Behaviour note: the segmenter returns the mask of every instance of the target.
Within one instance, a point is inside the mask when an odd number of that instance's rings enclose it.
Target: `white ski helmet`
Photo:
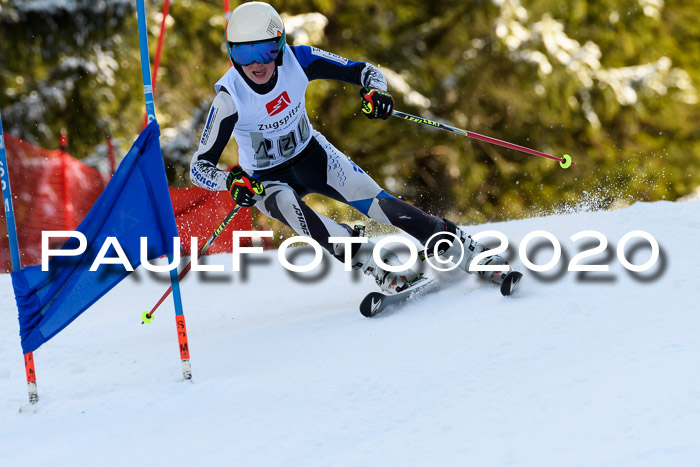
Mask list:
[[[233,10],[227,24],[226,33],[226,40],[230,58],[233,63],[239,65],[248,65],[256,61],[262,63],[269,63],[282,56],[286,39],[284,24],[280,16],[272,6],[263,2],[253,1],[239,5]]]

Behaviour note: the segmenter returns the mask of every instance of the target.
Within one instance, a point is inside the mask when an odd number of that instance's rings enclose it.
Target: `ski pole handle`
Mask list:
[[[237,204],[233,209],[224,219],[200,250],[199,255],[203,255],[233,219],[243,206]],[[153,308],[149,311],[142,313],[142,324],[153,322],[153,315],[157,309],[170,294],[172,291],[172,286],[170,286]],[[191,269],[191,259],[178,276],[178,281],[181,281]]]
[[[561,167],[566,169],[576,164],[572,161],[570,156],[566,153],[562,158],[554,156],[519,145],[465,130],[460,129],[446,124],[394,110],[391,115],[409,121],[419,123],[466,136],[475,139],[529,154],[558,161]]]

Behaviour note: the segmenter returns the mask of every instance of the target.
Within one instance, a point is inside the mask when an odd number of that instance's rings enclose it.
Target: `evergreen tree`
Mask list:
[[[498,0],[467,2],[455,0],[380,2],[365,0],[286,0],[273,3],[277,10],[290,16],[318,12],[326,18],[325,34],[313,44],[354,60],[367,60],[385,69],[397,108],[556,155],[571,154],[578,165],[565,171],[554,162],[395,119],[372,123],[360,115],[358,90],[339,82],[311,82],[307,93],[312,124],[392,192],[434,213],[472,222],[517,217],[583,203],[601,209],[619,201],[675,199],[696,189],[700,181],[700,137],[696,88],[700,78],[700,10],[690,2],[635,0],[554,1]],[[143,120],[143,100],[134,1],[126,0],[99,1],[65,0],[48,7],[44,1],[0,0],[0,108],[7,131],[46,147],[56,147],[59,130],[66,128],[71,136],[71,152],[79,158],[94,152],[109,133],[121,139],[125,150],[138,133]],[[214,93],[213,84],[229,67],[223,42],[225,22],[221,1],[172,1],[155,95],[168,176],[173,185],[188,185],[188,166]],[[155,52],[163,2],[150,0],[147,5],[151,57]],[[329,201],[324,209],[340,217],[356,215]],[[236,162],[235,144],[230,142],[223,165]],[[309,40],[290,33],[289,42]]]

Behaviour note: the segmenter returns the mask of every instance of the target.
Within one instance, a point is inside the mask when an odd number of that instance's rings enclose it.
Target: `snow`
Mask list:
[[[459,271],[439,276],[450,284],[438,294],[398,311],[367,320],[356,309],[364,294],[375,287],[370,278],[343,272],[342,264],[330,260],[303,282],[280,267],[274,250],[248,260],[244,272],[232,272],[230,255],[209,257],[210,264],[224,264],[226,273],[191,273],[182,284],[194,379],[182,381],[171,299],[165,302],[150,325],[140,325],[140,313],[154,304],[168,286],[167,278],[139,270],[35,353],[40,402],[29,406],[9,274],[0,276],[0,299],[5,306],[0,318],[0,465],[79,465],[404,466],[408,465],[619,466],[696,466],[700,457],[700,321],[696,278],[699,255],[695,235],[700,227],[700,201],[641,203],[615,211],[584,212],[467,227],[470,234],[493,228],[507,235],[516,256],[514,265],[526,274],[517,295],[504,299],[495,288]],[[529,232],[547,229],[561,242],[563,253],[558,266],[538,277],[517,259],[517,246]],[[620,266],[615,247],[626,232],[646,230],[658,241],[661,253],[658,263],[647,273],[631,274]],[[608,251],[589,260],[611,265],[608,273],[588,273],[584,281],[577,273],[562,270],[587,240],[574,243],[568,237],[582,230],[599,230],[609,241]],[[544,265],[551,257],[551,249],[534,244],[527,248],[533,262]],[[627,244],[627,258],[636,265],[647,261],[650,249]],[[295,261],[304,265],[312,257],[302,252]]]

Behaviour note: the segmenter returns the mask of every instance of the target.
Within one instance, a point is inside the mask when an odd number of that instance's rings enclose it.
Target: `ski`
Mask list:
[[[417,299],[438,288],[434,286],[434,279],[423,276],[407,289],[394,294],[387,294],[380,292],[372,292],[366,295],[360,305],[360,311],[362,315],[369,318],[389,309],[394,309],[403,305],[409,301]]]
[[[435,292],[442,288],[433,278],[422,277],[406,290],[393,294],[388,294],[380,292],[371,292],[365,296],[360,305],[360,311],[362,315],[369,318],[389,309],[396,309],[411,301],[416,300],[430,293]],[[523,276],[522,272],[512,271],[505,276],[500,286],[500,291],[503,296],[509,296],[513,294]]]
[[[516,288],[523,276],[522,272],[514,271],[510,271],[505,277],[502,282],[500,286],[500,291],[503,296],[510,296],[514,292]]]

